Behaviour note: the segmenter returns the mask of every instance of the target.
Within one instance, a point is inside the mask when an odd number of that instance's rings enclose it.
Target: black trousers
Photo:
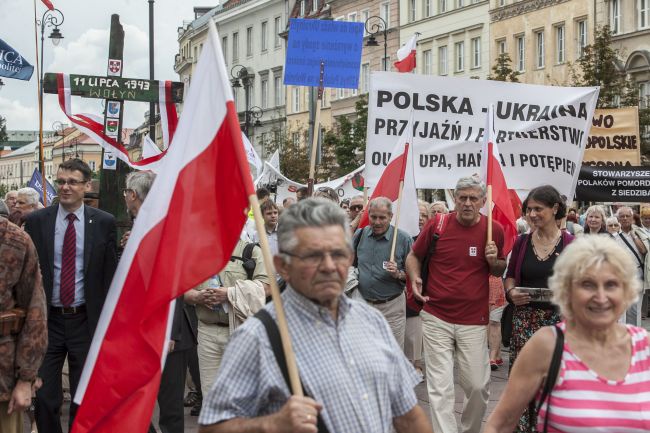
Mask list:
[[[39,433],[63,433],[60,418],[63,400],[62,381],[62,369],[67,355],[69,368],[70,390],[73,399],[77,388],[92,338],[87,323],[87,317],[85,312],[67,315],[51,312],[48,316],[48,346],[44,360],[39,371],[39,375],[42,379],[44,385],[37,391],[35,410],[36,422]],[[73,423],[78,406],[71,401],[70,412],[69,431]]]
[[[189,350],[182,350],[177,352],[175,351],[168,354],[161,377],[161,382],[158,394],[158,402],[160,410],[159,423],[158,422],[161,433],[184,433],[184,408],[183,404],[187,365],[188,356]],[[151,424],[148,432],[153,433],[156,431]]]

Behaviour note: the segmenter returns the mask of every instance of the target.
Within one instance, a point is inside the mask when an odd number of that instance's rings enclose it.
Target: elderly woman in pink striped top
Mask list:
[[[553,276],[549,280],[549,288],[554,289],[553,300],[559,307],[564,320],[558,324],[540,329],[525,345],[511,373],[509,381],[499,403],[487,423],[485,433],[512,432],[522,412],[532,400],[541,405],[536,423],[531,422],[530,431],[571,433],[591,431],[606,432],[633,432],[650,431],[650,347],[648,333],[645,329],[619,323],[627,307],[637,299],[641,286],[632,259],[615,241],[607,237],[589,236],[576,240],[567,247],[555,263]],[[540,403],[541,391],[548,375],[557,339],[561,333],[564,337],[558,373],[548,397]]]

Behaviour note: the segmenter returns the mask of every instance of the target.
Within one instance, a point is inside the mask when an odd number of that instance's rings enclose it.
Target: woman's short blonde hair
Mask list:
[[[604,208],[600,205],[591,205],[587,210],[585,216],[585,218],[589,217],[590,214],[595,213],[600,214],[603,225],[605,224],[606,216],[606,214]]]
[[[570,319],[573,312],[569,301],[573,284],[579,281],[586,271],[591,268],[600,266],[604,263],[611,265],[617,277],[621,280],[624,290],[624,299],[627,307],[638,300],[641,284],[637,276],[637,267],[628,252],[624,250],[622,246],[607,234],[592,236],[586,236],[578,238],[568,245],[557,259],[553,268],[553,273],[548,282],[549,288],[553,290],[552,302],[559,306],[561,315]]]

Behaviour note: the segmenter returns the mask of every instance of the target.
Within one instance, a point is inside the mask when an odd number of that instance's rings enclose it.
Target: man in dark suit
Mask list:
[[[79,159],[70,159],[59,165],[55,181],[58,186],[59,204],[32,213],[26,218],[25,227],[37,249],[49,311],[48,318],[48,349],[38,375],[43,379],[43,385],[36,394],[36,420],[39,433],[62,433],[60,414],[63,397],[61,381],[62,368],[67,355],[69,365],[71,394],[74,396],[95,329],[117,264],[116,243],[116,227],[114,217],[106,212],[84,205],[84,194],[90,190],[91,171],[87,164]],[[70,426],[72,425],[77,408],[76,404],[70,403]]]
[[[182,295],[176,301],[167,356],[162,374],[158,397],[158,403],[160,408],[159,427],[162,433],[184,433],[184,410],[183,399],[186,375],[191,349],[195,348],[197,344],[196,331],[184,306]],[[132,218],[135,219],[155,179],[155,174],[151,172],[140,171],[130,173],[126,179],[126,188],[123,193],[127,209]],[[122,247],[126,246],[130,232],[126,232],[120,243]],[[149,433],[156,433],[155,428],[150,424]]]

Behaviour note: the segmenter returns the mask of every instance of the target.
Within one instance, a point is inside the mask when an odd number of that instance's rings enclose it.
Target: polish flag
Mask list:
[[[173,300],[221,270],[229,260],[245,222],[249,196],[255,194],[242,141],[240,126],[215,24],[209,20],[209,35],[198,64],[174,141],[149,194],[140,211],[112,282],[74,400],[79,406],[72,433],[111,433],[120,432],[143,433],[147,431],[151,418],[170,337]]]
[[[490,104],[488,111],[487,127],[482,147],[481,169],[482,177],[485,183],[492,186],[492,214],[493,220],[498,222],[503,226],[504,232],[504,239],[503,256],[506,256],[511,250],[517,235],[517,230],[516,223],[517,217],[514,211],[510,193],[503,173],[500,161],[500,155],[496,141],[496,136],[494,128],[494,105]]]
[[[416,54],[417,32],[397,51],[397,57],[398,61],[394,63],[395,68],[400,72],[410,72],[414,70],[416,66]]]
[[[55,9],[54,6],[50,0],[41,0],[44,5],[50,10],[54,10]]]
[[[417,193],[414,178],[414,157],[412,143],[412,118],[393,150],[389,161],[372,193],[371,200],[377,197],[386,197],[393,201],[392,209],[394,214],[392,222],[394,226],[397,215],[399,188],[400,182],[403,181],[402,200],[400,211],[399,229],[405,230],[411,237],[419,234]],[[367,207],[361,216],[358,228],[362,228],[370,224]]]

